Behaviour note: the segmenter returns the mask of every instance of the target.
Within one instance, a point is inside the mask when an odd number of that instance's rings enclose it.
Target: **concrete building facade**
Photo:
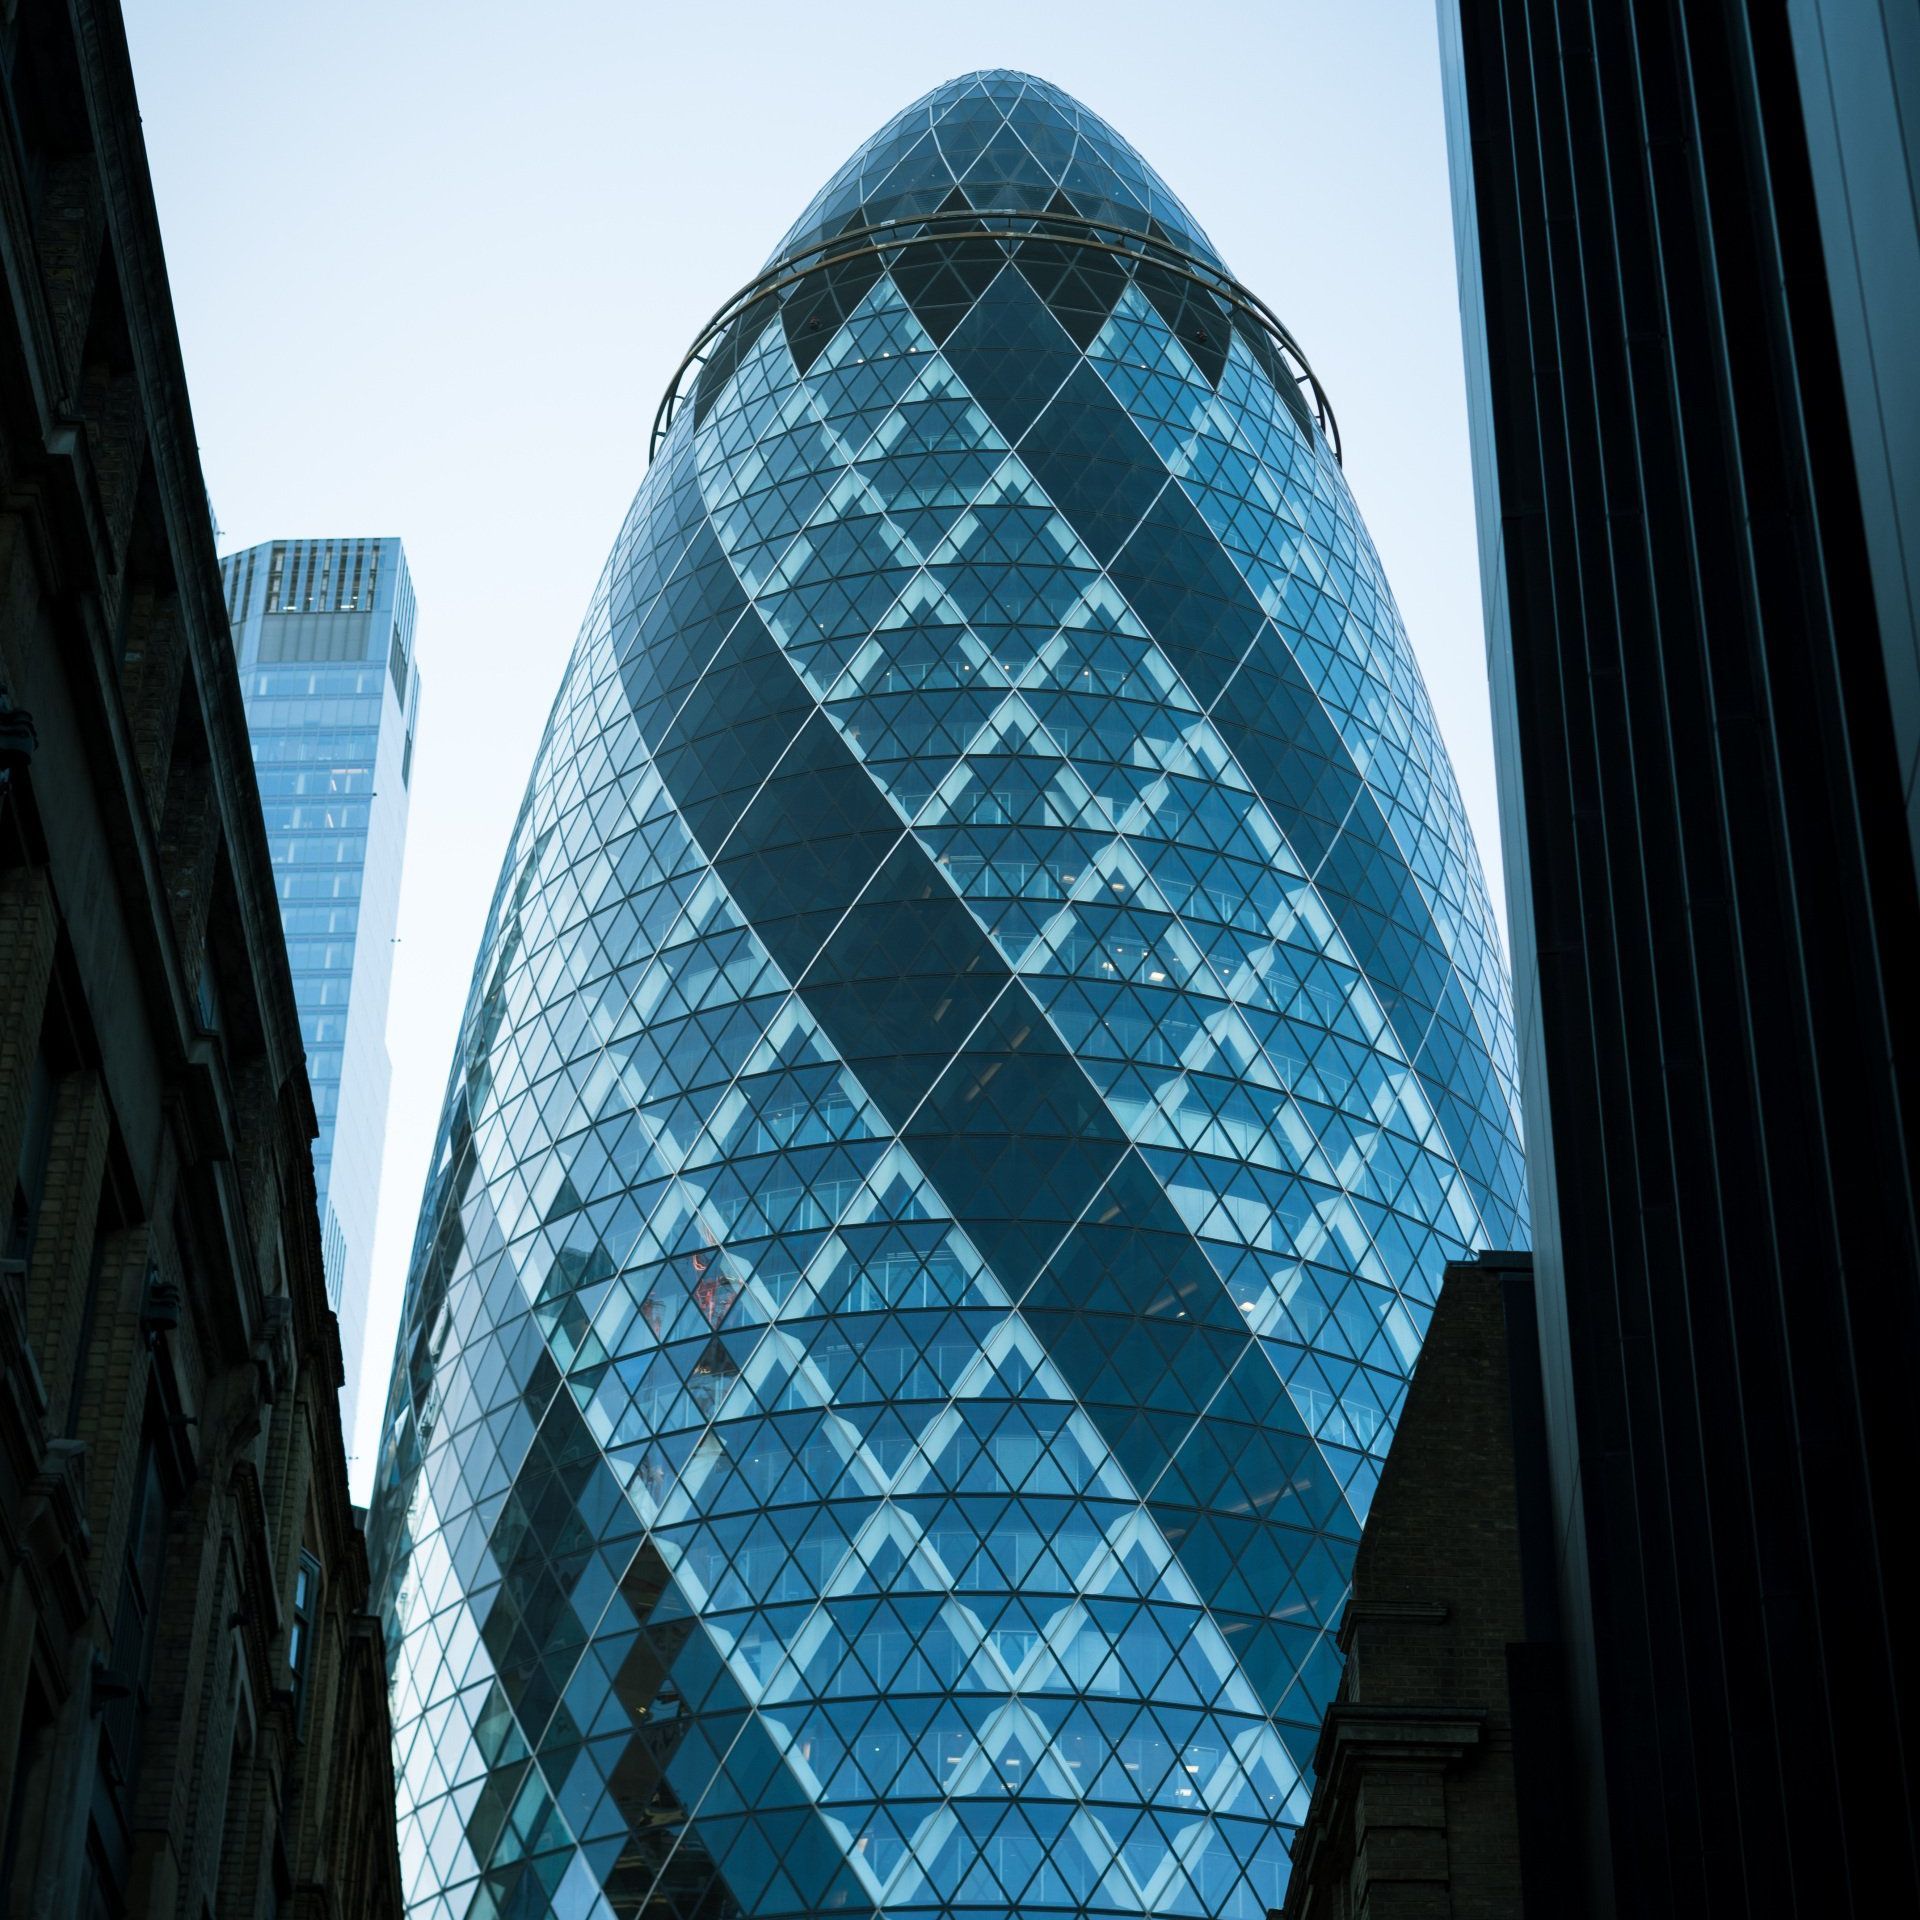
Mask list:
[[[0,1913],[217,1920],[383,1916],[399,1912],[383,1655],[341,1449],[338,1327],[327,1305],[310,1151],[315,1123],[121,20],[111,3],[9,7],[0,26],[0,688],[0,1445]]]

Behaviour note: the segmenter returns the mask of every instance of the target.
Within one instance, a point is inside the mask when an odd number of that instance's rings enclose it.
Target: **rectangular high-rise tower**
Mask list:
[[[390,1076],[384,1033],[420,688],[414,653],[415,597],[398,538],[275,540],[244,549],[221,564],[319,1125],[314,1151],[329,1296],[339,1318],[346,1376],[342,1426],[352,1447]]]

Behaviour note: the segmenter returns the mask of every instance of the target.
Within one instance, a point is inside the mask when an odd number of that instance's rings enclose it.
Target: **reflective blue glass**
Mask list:
[[[340,1415],[351,1456],[358,1407],[390,1079],[386,1025],[421,678],[414,641],[416,603],[405,553],[398,538],[272,540],[226,556],[221,570],[318,1125],[313,1156],[329,1302],[338,1316],[344,1368]]]
[[[1259,1920],[1281,1899],[1351,1557],[1445,1259],[1525,1235],[1507,994],[1475,853],[1419,674],[1310,389],[1184,210],[1125,141],[1052,87],[991,72],[945,85],[880,131],[823,191],[689,373],[585,619],[513,834],[475,973],[414,1254],[372,1529],[394,1631],[403,1854],[417,1915],[1205,1914]]]

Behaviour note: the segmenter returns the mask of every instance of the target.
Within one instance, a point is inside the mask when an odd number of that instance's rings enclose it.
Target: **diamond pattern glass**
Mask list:
[[[1381,568],[1316,415],[1192,219],[1127,143],[1053,87],[1000,71],[944,85],[874,135],[808,209],[688,381],[588,610],[513,834],[475,973],[416,1243],[372,1526],[393,1637],[404,1866],[416,1916],[1203,1915],[1259,1920],[1281,1900],[1351,1557],[1445,1259],[1525,1236],[1507,989],[1461,804]]]

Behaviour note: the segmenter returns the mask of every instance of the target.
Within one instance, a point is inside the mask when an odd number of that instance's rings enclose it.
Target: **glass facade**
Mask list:
[[[352,1453],[390,1079],[384,1036],[420,688],[413,644],[416,602],[400,541],[366,538],[265,542],[223,559],[222,572],[319,1127],[314,1156],[329,1297],[339,1319],[345,1371],[341,1419]]]
[[[1134,150],[1081,106],[1031,77],[988,72],[940,87],[855,153],[685,367],[563,681],[503,868],[474,977],[417,1236],[375,1496],[372,1549],[392,1623],[404,1873],[417,1916],[1204,1915],[1260,1920],[1281,1898],[1351,1556],[1446,1258],[1525,1235],[1507,993],[1475,854],[1417,668],[1297,352]]]

